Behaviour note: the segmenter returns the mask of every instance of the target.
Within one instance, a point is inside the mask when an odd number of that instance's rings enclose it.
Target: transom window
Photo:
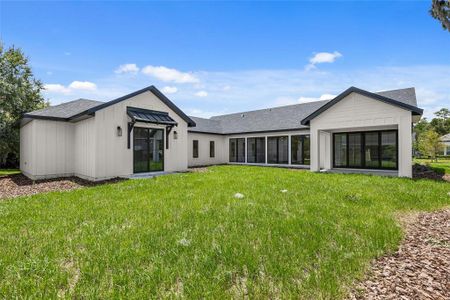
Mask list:
[[[398,169],[398,134],[396,130],[391,130],[387,131],[352,132],[346,133],[333,133],[333,167],[338,168],[355,168],[378,169]]]

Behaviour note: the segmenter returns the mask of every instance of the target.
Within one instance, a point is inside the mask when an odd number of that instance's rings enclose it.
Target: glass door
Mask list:
[[[134,143],[134,173],[150,172],[157,171],[164,171],[164,142],[163,133],[164,133],[162,129],[156,129],[136,127],[133,129]]]

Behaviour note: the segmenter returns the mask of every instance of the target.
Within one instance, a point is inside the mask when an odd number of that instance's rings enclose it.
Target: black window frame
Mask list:
[[[215,141],[211,141],[210,140],[209,145],[210,158],[215,158]]]
[[[198,158],[199,156],[199,141],[197,140],[193,140],[193,158]]]
[[[290,138],[291,158],[291,164],[294,165],[310,165],[310,149],[308,149],[308,160],[307,158],[308,163],[305,164],[305,152],[306,148],[310,148],[310,135],[308,134],[299,134],[295,135],[291,135]],[[302,158],[300,163],[293,162],[294,151],[293,150],[293,138],[298,138],[296,137],[300,137],[300,141],[302,146],[301,152],[302,150]],[[305,140],[308,139],[309,139],[309,147],[306,147],[305,144]]]
[[[245,156],[246,151],[245,146],[246,148],[246,138],[230,138],[229,141],[229,162],[241,163],[245,163],[246,161],[246,154]],[[243,140],[243,144],[244,150],[243,148],[244,154],[243,161],[240,161],[239,158],[239,149],[240,151],[239,145]],[[232,152],[232,141],[234,141],[235,148],[234,151],[236,155],[232,158],[231,156]]]
[[[247,149],[247,163],[258,164],[262,164],[266,163],[266,137],[264,136],[262,137],[248,137],[246,143]],[[263,142],[263,161],[258,161],[258,145],[257,140],[262,140]],[[254,140],[255,146],[255,150],[252,158],[253,158],[254,161],[253,162],[249,162],[250,153],[249,153],[251,149],[250,150],[249,144],[250,144],[249,140]]]
[[[268,135],[266,144],[267,150],[267,159],[266,157],[267,164],[278,164],[285,165],[289,164],[289,136],[287,135],[282,135],[280,136],[269,136]],[[280,150],[279,152],[280,146],[280,139],[282,138],[286,138],[287,144],[287,149],[286,147],[287,153],[286,158],[287,156],[287,161],[285,162],[280,162]],[[276,139],[276,162],[270,162],[269,159],[270,155],[269,154],[269,139]]]
[[[343,132],[339,132],[333,133],[332,146],[333,168],[339,168],[362,169],[385,170],[399,170],[399,143],[398,130],[374,130],[372,131],[361,131]],[[392,168],[386,167],[382,167],[382,160],[383,156],[382,147],[382,132],[395,132],[395,144],[396,152],[395,161],[396,165]],[[378,151],[378,167],[366,166],[366,161],[365,152],[366,146],[365,139],[366,141],[365,134],[368,133],[378,133],[378,145],[377,143]],[[349,166],[349,134],[355,134],[357,133],[361,134],[361,167],[353,166]],[[335,158],[335,136],[338,134],[346,134],[346,161],[345,165],[336,166]]]

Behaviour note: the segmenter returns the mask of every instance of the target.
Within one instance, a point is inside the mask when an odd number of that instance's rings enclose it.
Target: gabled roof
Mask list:
[[[78,99],[72,101],[53,106],[51,106],[38,110],[27,113],[23,115],[24,118],[28,117],[29,118],[61,120],[64,121],[75,115],[83,112],[89,109],[104,103],[99,101],[84,99]]]
[[[334,105],[339,102],[351,93],[354,92],[382,102],[396,106],[410,111],[416,115],[423,115],[423,110],[414,105],[409,104],[415,102],[415,91],[414,94],[414,100],[406,100],[406,97],[399,95],[398,91],[402,91],[400,90],[389,91],[378,93],[374,93],[354,87],[351,87],[346,90],[330,101],[303,119],[302,118],[301,125],[308,125],[310,121]],[[394,95],[398,95],[398,99],[393,99],[383,95],[389,95],[394,98]],[[403,94],[407,94],[406,92]]]
[[[441,137],[440,138],[441,141],[450,141],[450,133],[448,134],[447,134]]]
[[[104,102],[82,99],[80,99],[55,106],[48,107],[41,110],[31,112],[23,115],[24,118],[33,118],[54,120],[69,121],[76,120],[85,116],[94,115],[96,111],[102,109],[133,97],[148,91],[153,93],[154,95],[171,109],[184,120],[187,122],[189,127],[195,126],[195,122],[191,119],[180,109],[154,86],[150,86],[137,91],[113,100],[108,102]]]

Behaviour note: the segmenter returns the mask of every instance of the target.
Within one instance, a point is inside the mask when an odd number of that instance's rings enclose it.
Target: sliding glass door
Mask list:
[[[338,168],[355,168],[378,169],[398,169],[398,152],[397,131],[393,130],[387,131],[354,132],[348,133],[335,133],[333,136],[333,167]]]
[[[257,138],[247,138],[247,162],[250,163],[265,163],[265,138],[263,137],[259,137]]]
[[[134,169],[134,173],[150,172],[157,171],[164,171],[164,131],[161,129],[156,129],[136,127],[133,130],[134,144],[133,142]]]
[[[291,164],[300,165],[309,165],[310,163],[310,139],[309,135],[294,135],[296,136],[291,136]]]
[[[229,162],[236,162],[245,163],[245,138],[230,138],[229,141]]]
[[[278,136],[276,137],[268,137],[267,140],[267,147],[268,163],[271,164],[288,164],[288,137],[286,136]]]

